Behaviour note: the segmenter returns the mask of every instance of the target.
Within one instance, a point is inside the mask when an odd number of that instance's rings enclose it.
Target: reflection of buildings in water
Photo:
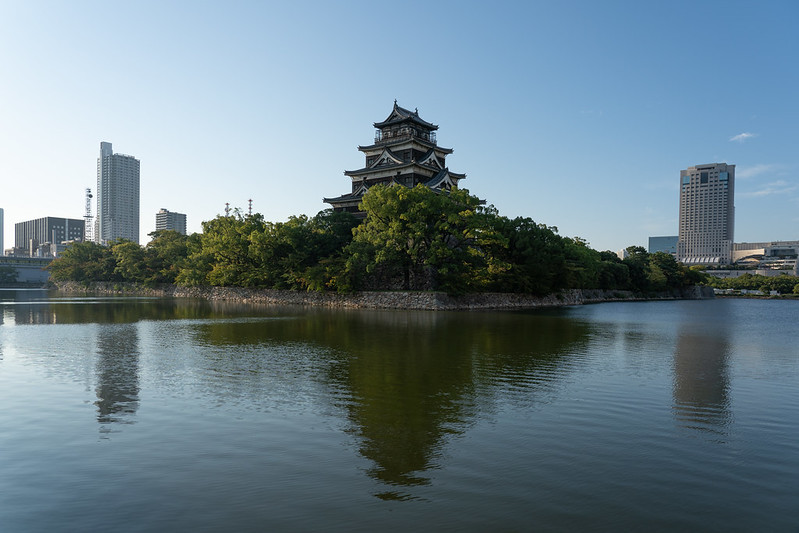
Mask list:
[[[58,316],[54,309],[47,305],[19,305],[15,307],[14,320],[16,325],[29,325],[52,324],[58,323]]]
[[[56,323],[55,313],[50,308],[50,304],[46,301],[48,292],[41,290],[9,290],[4,292],[2,300],[8,300],[10,305],[4,307],[2,314],[6,317],[0,316],[0,323],[5,320],[16,325],[41,324],[47,324]]]
[[[139,354],[138,347],[139,343],[137,323],[102,326],[98,329],[97,344],[97,363],[96,367],[97,381],[96,391],[98,399],[95,403],[98,408],[97,420],[102,424],[115,423],[133,423],[130,417],[137,412],[139,400]]]
[[[684,426],[707,431],[724,432],[730,420],[729,405],[729,378],[727,372],[727,357],[729,346],[725,332],[711,329],[711,331],[700,333],[695,331],[679,333],[674,358],[674,400],[676,417]]]

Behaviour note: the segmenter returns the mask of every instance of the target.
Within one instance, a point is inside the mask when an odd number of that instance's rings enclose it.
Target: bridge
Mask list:
[[[53,258],[37,258],[6,256],[0,256],[0,286],[11,287],[23,285],[29,285],[42,286],[48,282],[49,278],[49,272],[43,269],[49,265]]]

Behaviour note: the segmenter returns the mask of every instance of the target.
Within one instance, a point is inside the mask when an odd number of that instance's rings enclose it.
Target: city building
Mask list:
[[[677,250],[677,259],[687,265],[724,265],[732,263],[732,255],[734,232],[734,197],[735,165],[718,163],[690,167],[680,172],[679,224]]]
[[[94,235],[95,242],[103,244],[119,239],[125,239],[139,243],[140,175],[140,162],[133,156],[112,153],[112,143],[100,142],[100,155],[97,161],[97,210]]]
[[[176,231],[182,235],[186,235],[186,215],[181,213],[172,212],[162,207],[156,215],[156,231],[171,230]]]
[[[769,242],[743,243],[735,243],[733,249],[733,260],[735,264],[740,266],[744,265],[763,270],[771,270],[783,272],[792,272],[796,275],[799,257],[799,241],[771,241]]]
[[[39,257],[54,257],[65,248],[67,242],[74,241],[83,241],[85,232],[85,224],[83,219],[73,219],[53,217],[45,217],[15,224],[15,246],[14,255],[18,256]]]
[[[437,126],[420,118],[417,110],[411,111],[398,106],[395,99],[392,111],[384,121],[373,124],[376,129],[373,144],[357,147],[365,155],[365,166],[361,169],[343,172],[351,179],[351,191],[337,197],[322,199],[337,211],[357,213],[361,198],[370,187],[377,184],[390,185],[394,184],[410,187],[423,184],[435,190],[449,190],[467,175],[450,172],[446,166],[445,159],[454,150],[437,146],[436,134]]]
[[[0,256],[4,255],[4,212],[2,208],[0,208]]]
[[[747,274],[753,274],[765,276],[779,276],[785,274],[795,276],[799,275],[799,241],[777,241],[742,243],[734,243],[732,255],[734,267],[728,269],[720,268],[709,269],[705,272],[712,276],[720,278],[735,278]]]
[[[678,236],[656,236],[654,237],[649,237],[648,242],[648,253],[664,252],[676,256],[677,252],[677,248]]]

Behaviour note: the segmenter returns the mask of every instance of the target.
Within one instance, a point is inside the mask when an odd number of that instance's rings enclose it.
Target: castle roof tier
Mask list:
[[[323,201],[333,206],[335,210],[341,210],[351,212],[355,214],[359,213],[358,206],[362,197],[372,185],[379,183],[386,185],[406,185],[401,175],[382,180],[369,182],[363,181],[353,185],[353,191],[334,198],[324,198]],[[419,182],[434,190],[442,191],[446,191],[456,187],[459,180],[465,178],[465,174],[458,174],[452,173],[446,168],[441,170],[428,180]]]
[[[399,106],[395,100],[393,110],[384,121],[375,123],[375,142],[371,145],[357,147],[365,155],[365,167],[344,172],[351,180],[351,192],[335,198],[323,198],[324,202],[332,205],[334,209],[358,213],[357,205],[368,188],[376,184],[399,185],[410,187],[422,184],[436,190],[447,190],[456,186],[461,179],[465,179],[466,175],[448,171],[445,162],[446,156],[453,153],[452,149],[438,147],[436,137],[437,126],[420,118],[417,110],[412,112]]]
[[[378,123],[374,123],[374,127],[380,129],[395,126],[399,124],[404,124],[413,123],[428,131],[437,130],[438,126],[421,119],[418,114],[418,109],[413,112],[399,106],[395,98],[393,110],[385,120]]]

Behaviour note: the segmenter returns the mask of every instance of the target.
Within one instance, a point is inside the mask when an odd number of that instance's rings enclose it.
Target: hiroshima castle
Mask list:
[[[384,121],[374,123],[375,131],[374,143],[366,146],[359,146],[358,150],[365,154],[365,164],[363,168],[344,172],[351,180],[351,191],[338,197],[322,199],[337,211],[344,211],[359,214],[358,205],[369,187],[377,184],[390,185],[396,184],[412,188],[421,183],[434,190],[449,190],[467,175],[450,172],[445,163],[446,156],[452,153],[452,149],[439,147],[435,138],[438,126],[421,119],[417,110],[411,111],[399,106],[395,99],[392,111]]]

